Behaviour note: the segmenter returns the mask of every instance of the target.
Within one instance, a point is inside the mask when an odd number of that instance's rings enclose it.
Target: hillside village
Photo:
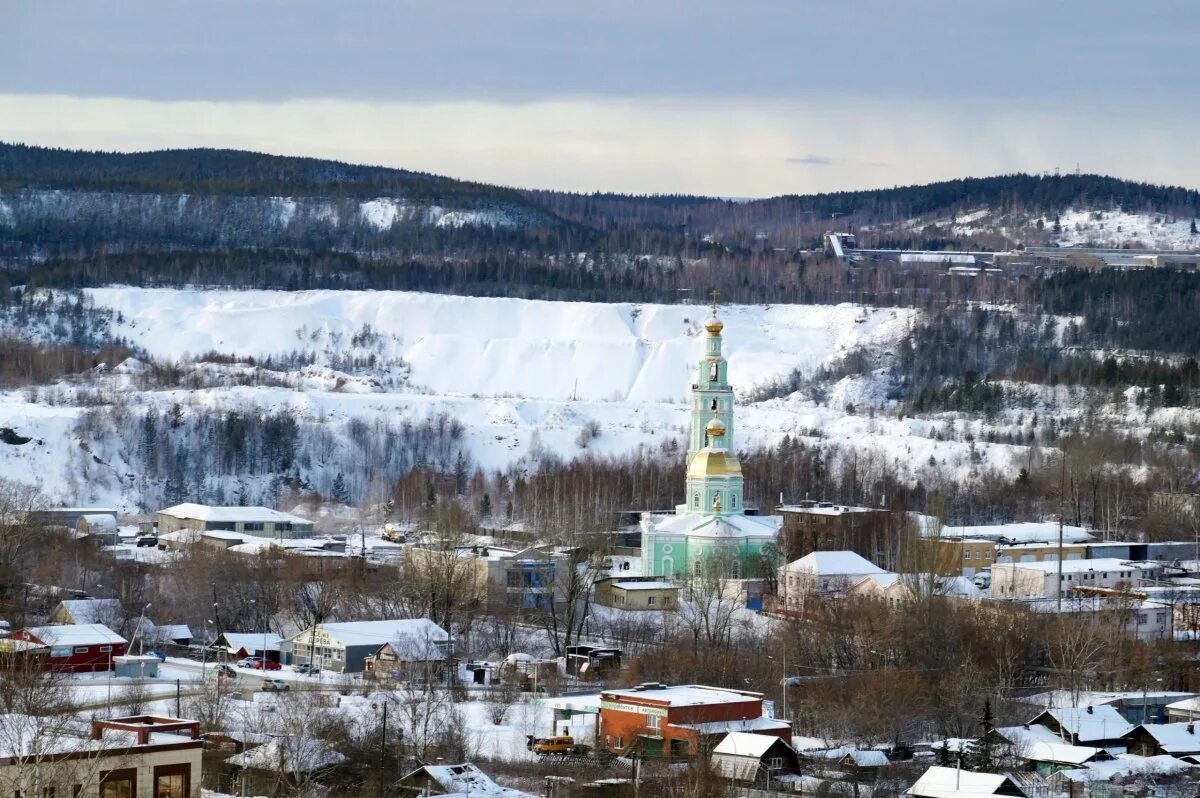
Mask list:
[[[5,483],[6,625],[0,639],[3,760],[0,779],[22,794],[95,781],[132,795],[139,779],[153,779],[157,795],[190,795],[196,787],[231,794],[329,794],[371,783],[386,795],[636,795],[640,793],[889,796],[1107,796],[1126,789],[1142,794],[1191,796],[1200,774],[1200,682],[1195,663],[1200,647],[1200,504],[1191,493],[1160,491],[1152,500],[1182,520],[1174,538],[1149,540],[1047,517],[984,525],[950,525],[936,515],[885,506],[851,506],[811,495],[765,513],[751,500],[736,445],[739,417],[724,325],[715,291],[691,370],[686,447],[675,507],[628,509],[602,529],[571,528],[566,513],[554,529],[493,514],[475,518],[435,493],[422,514],[401,518],[392,500],[348,524],[338,515],[186,501],[136,516],[104,506],[57,507],[13,482]]]

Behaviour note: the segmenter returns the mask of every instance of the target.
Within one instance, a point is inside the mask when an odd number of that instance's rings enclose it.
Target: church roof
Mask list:
[[[696,453],[688,469],[688,479],[702,478],[713,476],[721,477],[738,476],[742,474],[740,463],[734,455],[723,449],[718,449],[711,447],[705,447]]]
[[[710,515],[686,514],[688,515],[664,515],[654,517],[651,523],[651,531],[656,534],[685,535],[692,537],[725,538],[752,537],[774,537],[777,533],[782,519],[778,516]]]

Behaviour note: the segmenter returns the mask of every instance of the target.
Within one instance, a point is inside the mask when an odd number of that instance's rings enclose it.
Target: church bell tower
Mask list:
[[[724,427],[724,448],[732,450],[733,418],[733,392],[728,380],[728,364],[722,354],[722,336],[723,324],[717,317],[717,301],[720,292],[713,290],[711,314],[705,324],[706,336],[704,356],[699,363],[696,381],[692,384],[689,444],[686,463],[690,466],[696,454],[709,443],[709,434],[706,427],[713,418],[718,419]]]

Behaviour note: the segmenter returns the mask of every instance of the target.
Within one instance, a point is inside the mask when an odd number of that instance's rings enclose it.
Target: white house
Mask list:
[[[1060,588],[1064,595],[1078,588],[1111,588],[1136,585],[1145,573],[1145,569],[1136,564],[1114,558],[1037,562],[998,563],[993,565],[991,589],[993,598],[1057,598]]]
[[[1022,797],[1026,795],[1012,778],[1003,774],[977,773],[956,768],[935,766],[928,769],[905,794],[914,798],[976,798],[993,795]]]
[[[778,589],[781,606],[785,609],[800,609],[808,597],[817,594],[843,593],[866,576],[881,575],[889,573],[852,551],[814,551],[780,568],[778,572]]]

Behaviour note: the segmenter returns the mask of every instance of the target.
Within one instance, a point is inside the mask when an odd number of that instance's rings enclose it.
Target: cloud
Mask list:
[[[799,165],[825,167],[834,166],[859,166],[875,168],[891,168],[888,163],[880,161],[869,161],[835,157],[821,154],[809,154],[801,157],[790,157],[785,160],[789,163]]]

